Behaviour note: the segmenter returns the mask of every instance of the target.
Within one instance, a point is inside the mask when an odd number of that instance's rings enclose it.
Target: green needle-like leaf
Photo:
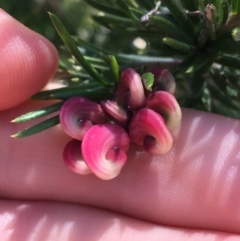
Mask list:
[[[173,48],[174,49],[175,49],[184,53],[191,53],[194,49],[194,47],[185,43],[178,41],[178,40],[166,37],[167,38],[163,38],[162,42],[169,46]]]
[[[155,25],[159,30],[164,32],[166,35],[171,37],[180,41],[182,41],[188,44],[192,44],[193,40],[190,38],[188,34],[187,34],[179,28],[180,27],[174,24],[174,23],[163,17],[159,16],[153,16],[155,15],[151,16],[150,15],[149,22],[147,25],[148,26]]]
[[[64,102],[62,100],[61,102],[45,107],[38,110],[32,111],[18,117],[11,121],[12,122],[16,123],[29,121],[40,117],[45,116],[49,114],[57,111],[60,110],[60,109]]]
[[[163,2],[167,7],[171,13],[173,17],[177,20],[179,24],[185,31],[185,32],[190,34],[190,36],[193,36],[194,34],[194,27],[192,23],[190,18],[188,16],[185,9],[182,6],[180,1],[178,0],[162,0],[162,4]]]
[[[52,117],[42,122],[32,126],[11,136],[11,137],[20,138],[28,136],[41,132],[58,124],[59,124],[59,115]]]
[[[91,89],[83,91],[79,90],[74,90],[67,92],[60,92],[54,93],[49,96],[49,99],[57,99],[66,100],[72,97],[77,96],[81,96],[89,99],[93,101],[98,102],[103,99],[111,98],[112,94],[108,89],[97,88],[95,89]]]
[[[66,29],[61,22],[54,14],[50,13],[49,14],[51,19],[58,33],[65,44],[68,48],[71,53],[77,60],[91,77],[95,80],[99,82],[104,85],[108,85],[108,83],[90,64],[86,61],[81,53],[73,40],[69,34]]]
[[[235,56],[229,55],[222,55],[218,60],[217,58],[216,62],[222,65],[227,66],[233,68],[240,69],[240,58]]]
[[[232,14],[239,14],[240,12],[240,1],[238,0],[232,0]]]
[[[106,5],[99,2],[101,1],[85,0],[84,0],[85,2],[94,8],[101,11],[105,13],[110,13],[108,14],[116,15],[122,17],[126,17],[127,15],[123,12],[120,10],[110,6],[111,5]]]
[[[116,3],[123,11],[128,17],[136,21],[140,22],[140,19],[137,18],[129,8],[125,1],[123,0],[117,0],[115,1]]]
[[[86,83],[88,84],[83,83],[77,86],[72,86],[60,88],[49,90],[47,90],[39,92],[33,96],[32,95],[32,99],[39,100],[47,100],[52,98],[48,98],[53,94],[57,93],[61,93],[75,91],[86,91],[94,89],[105,88],[102,86],[97,82],[92,82],[90,83]]]
[[[192,73],[198,70],[207,65],[209,65],[210,67],[212,60],[210,55],[206,53],[207,54],[200,54],[196,55],[196,57],[193,62],[191,66],[186,70],[186,73]]]
[[[114,80],[116,87],[119,85],[120,77],[120,72],[119,74],[120,68],[119,70],[119,65],[116,58],[114,57],[116,56],[110,55],[109,56],[110,64],[114,79]]]

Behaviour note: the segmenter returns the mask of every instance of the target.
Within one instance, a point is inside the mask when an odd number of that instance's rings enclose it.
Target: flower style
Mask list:
[[[83,158],[86,163],[93,173],[100,178],[104,180],[108,180],[114,178],[119,174],[127,159],[126,151],[129,149],[130,142],[129,137],[125,130],[121,127],[119,125],[106,123],[108,124],[97,124],[90,128],[87,132],[83,138],[81,149]]]
[[[78,97],[73,97],[69,99],[65,102],[61,108],[59,115],[61,126],[65,133],[72,137],[76,139],[81,140],[85,134],[94,124],[99,123],[104,123],[108,120],[107,119],[100,105],[94,102],[83,97],[82,97],[76,96]]]

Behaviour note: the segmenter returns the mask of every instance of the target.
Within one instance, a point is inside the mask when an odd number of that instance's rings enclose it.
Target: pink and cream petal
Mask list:
[[[134,143],[138,145],[142,145],[146,152],[153,154],[164,154],[168,152],[172,148],[173,142],[173,138],[166,126],[163,118],[159,114],[152,110],[147,108],[143,108],[135,113],[130,122],[129,127],[129,132],[130,140]]]
[[[148,96],[147,101],[147,108],[151,109],[163,116],[165,120],[167,126],[170,131],[171,131],[179,127],[182,117],[181,109],[175,97],[171,94],[165,91],[157,91]]]
[[[108,180],[114,178],[119,174],[127,159],[126,151],[128,150],[130,142],[128,135],[124,129],[117,124],[98,124],[93,126],[85,135],[83,139],[81,148],[84,160],[93,173],[100,178],[104,180]]]
[[[64,132],[71,137],[76,139],[81,140],[85,134],[94,124],[99,123],[104,123],[108,120],[107,119],[100,105],[94,102],[83,97],[77,96],[78,97],[73,97],[69,99],[65,102],[61,108],[59,115],[60,121],[61,126]]]
[[[74,172],[78,174],[85,175],[92,173],[92,172],[88,166],[87,166],[82,157],[81,150],[81,142],[78,140],[74,139],[67,143],[67,144],[64,149],[63,154],[63,159],[66,165]]]
[[[117,93],[117,101],[120,105],[124,105],[125,106],[130,110],[137,110],[144,107],[146,105],[146,101],[143,84],[142,83],[141,77],[135,70],[131,68],[127,68],[122,72],[121,76],[120,83]]]

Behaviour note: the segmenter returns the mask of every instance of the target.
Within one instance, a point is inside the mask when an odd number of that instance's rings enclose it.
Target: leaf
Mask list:
[[[154,15],[149,17],[149,22],[147,25],[147,26],[154,25],[161,31],[163,31],[166,35],[183,42],[188,44],[192,44],[193,42],[193,41],[190,36],[180,29],[179,26],[175,25],[174,23],[163,17]]]
[[[169,46],[173,48],[174,49],[175,49],[184,53],[191,53],[195,48],[192,46],[182,42],[178,41],[178,40],[166,37],[167,38],[163,38],[162,42]]]
[[[114,79],[116,87],[119,85],[120,78],[119,67],[117,60],[115,57],[116,56],[110,55],[109,56],[110,64]]]
[[[94,101],[98,101],[102,99],[100,98],[110,98],[110,94],[109,89],[106,88],[102,86],[97,86],[93,85],[93,86],[89,88],[90,87],[85,88],[81,86],[74,86],[66,88],[61,88],[48,91],[43,91],[38,93],[32,97],[33,99],[42,100],[50,100],[57,99],[66,100],[71,97],[76,96],[82,96],[89,99]]]
[[[232,0],[232,14],[239,14],[240,12],[240,1],[238,0]]]
[[[108,83],[100,74],[86,61],[76,45],[71,37],[61,22],[54,14],[50,13],[49,14],[51,19],[58,33],[65,44],[68,48],[71,53],[77,60],[91,77],[95,80],[99,82],[104,85],[108,85]]]
[[[111,25],[123,26],[125,23],[125,25],[128,24],[132,25],[133,21],[132,19],[125,17],[121,17],[106,13],[99,13],[98,16],[93,16],[94,20],[98,20],[102,21]]]
[[[183,8],[184,8],[190,11],[194,11],[198,10],[198,0],[181,0],[181,1]]]
[[[97,82],[85,83],[83,81],[83,83],[76,86],[71,86],[59,88],[54,89],[50,90],[46,90],[39,92],[31,97],[33,98],[31,99],[40,100],[45,100],[49,99],[50,96],[55,93],[62,92],[60,93],[66,92],[70,92],[75,90],[78,91],[86,91],[90,89],[101,88],[105,88]]]
[[[218,63],[224,66],[227,66],[233,68],[240,69],[240,58],[236,56],[228,55],[225,54],[223,55],[215,61]]]
[[[162,3],[167,6],[172,15],[183,29],[184,29],[186,33],[188,33],[192,36],[194,36],[194,27],[184,8],[182,6],[179,0],[162,0]]]
[[[60,92],[54,93],[49,96],[49,99],[55,99],[66,100],[72,97],[77,96],[81,96],[89,99],[93,101],[98,102],[102,100],[103,99],[107,99],[112,97],[112,93],[107,89],[97,88],[93,88],[88,90],[83,91],[79,90],[74,90],[67,92]]]
[[[142,78],[143,84],[146,89],[146,90],[151,91],[152,89],[152,87],[154,83],[154,75],[151,73],[149,72],[144,74],[140,77]]]
[[[137,3],[147,10],[150,10],[154,8],[154,5],[151,1],[147,0],[137,0]]]
[[[213,60],[213,56],[209,55],[211,54],[205,53],[200,53],[199,55],[198,53],[193,61],[192,65],[186,70],[186,73],[192,73],[208,65],[210,67],[211,63],[212,65]]]
[[[221,2],[220,0],[217,6],[217,20],[218,24],[217,25],[217,29],[221,28],[221,26],[225,24],[228,18],[229,12],[229,5],[227,0],[222,0]]]
[[[113,7],[109,5],[106,5],[99,2],[101,1],[85,0],[84,0],[86,3],[96,9],[105,13],[110,13],[108,14],[115,15],[121,17],[126,17],[127,15],[123,12],[120,10]]]
[[[32,126],[11,136],[11,137],[20,138],[32,135],[43,131],[56,125],[60,123],[58,114],[57,116],[52,117],[42,122]]]
[[[49,114],[57,111],[60,110],[60,109],[64,102],[62,101],[55,104],[42,108],[41,109],[30,112],[27,113],[18,117],[11,121],[12,122],[16,123],[29,121],[40,117],[45,116]]]
[[[129,8],[127,4],[126,4],[124,0],[117,0],[115,1],[116,3],[128,17],[136,21],[140,22],[140,19],[137,18]]]

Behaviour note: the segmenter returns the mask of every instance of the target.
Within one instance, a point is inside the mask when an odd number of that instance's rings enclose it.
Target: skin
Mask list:
[[[183,110],[183,118],[180,128],[174,131],[174,146],[168,154],[157,156],[148,155],[138,148],[131,147],[128,156],[128,162],[118,177],[109,181],[102,181],[92,175],[80,176],[70,171],[62,162],[62,149],[70,139],[57,127],[25,139],[14,139],[9,137],[29,124],[10,124],[16,116],[49,104],[50,103],[27,100],[32,94],[42,89],[53,75],[57,67],[58,55],[52,44],[42,37],[23,26],[0,9],[0,83],[0,134],[0,240],[10,241],[69,240],[125,240],[200,240],[211,241],[240,240],[240,153],[239,149],[240,121],[193,110]]]

